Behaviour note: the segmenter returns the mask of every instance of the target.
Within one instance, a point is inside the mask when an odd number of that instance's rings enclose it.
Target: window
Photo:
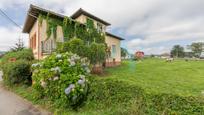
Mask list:
[[[33,48],[36,49],[36,33],[32,39],[33,39]]]
[[[29,39],[30,43],[30,48],[32,48],[32,38]]]
[[[42,52],[47,53],[51,53],[56,47],[55,41],[53,39],[49,39],[45,41],[41,41],[41,44]]]
[[[36,34],[34,34],[30,39],[30,48],[35,49],[36,49],[36,41],[37,43],[36,38]]]
[[[114,58],[116,57],[116,45],[112,45],[111,57]]]
[[[97,28],[98,32],[102,32],[103,31],[103,27],[102,24],[98,23],[97,24]]]

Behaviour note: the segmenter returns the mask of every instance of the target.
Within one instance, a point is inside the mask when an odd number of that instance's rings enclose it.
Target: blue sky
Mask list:
[[[28,9],[30,4],[34,4],[54,11],[69,16],[77,10],[77,9],[82,8],[91,13],[113,24],[107,30],[117,35],[125,38],[126,40],[122,41],[122,47],[127,48],[130,53],[134,53],[134,52],[139,50],[143,51],[147,54],[159,54],[169,52],[173,45],[178,44],[185,46],[194,42],[200,41],[204,41],[204,0],[141,0],[126,0],[118,2],[118,0],[52,0],[0,0],[0,8],[5,12],[22,27],[25,21],[26,13]],[[9,50],[9,48],[13,46],[19,37],[23,38],[26,46],[28,43],[28,35],[21,33],[21,30],[6,19],[0,14],[0,50]]]

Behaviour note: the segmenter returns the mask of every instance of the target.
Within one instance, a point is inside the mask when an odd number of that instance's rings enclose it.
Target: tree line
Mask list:
[[[186,52],[184,51],[184,47],[180,45],[174,45],[171,51],[171,56],[176,58],[191,57],[198,57],[196,58],[200,57],[201,54],[204,50],[204,42],[198,42],[194,43],[190,44],[192,45],[187,45],[187,49],[191,50],[190,52]]]

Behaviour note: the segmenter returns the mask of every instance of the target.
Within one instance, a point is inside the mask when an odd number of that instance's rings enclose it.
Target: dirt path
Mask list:
[[[8,91],[2,87],[1,83],[2,77],[1,79],[2,73],[0,70],[0,115],[49,115],[51,114],[43,110],[38,109],[28,102],[24,100],[20,97],[13,93],[9,91]]]

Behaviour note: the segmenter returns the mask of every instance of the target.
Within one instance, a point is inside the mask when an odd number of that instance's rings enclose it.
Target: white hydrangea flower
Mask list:
[[[42,66],[38,63],[36,63],[31,65],[33,66],[31,67],[35,67]]]
[[[65,90],[65,94],[69,95],[71,92],[75,87],[75,85],[74,84],[70,84]]]
[[[85,70],[88,74],[89,73],[91,72],[89,68],[87,67],[86,66]]]
[[[71,61],[70,64],[70,66],[75,66],[77,64],[73,61]]]
[[[59,79],[58,75],[57,77],[56,75],[53,80],[55,81]]]
[[[47,85],[47,83],[43,80],[41,80],[41,85],[44,89]]]
[[[72,56],[70,59],[68,59],[69,64],[70,62],[70,66],[75,66],[76,64],[76,63],[73,57]]]
[[[82,86],[84,86],[86,81],[85,76],[83,75],[79,75],[80,78],[77,83]]]
[[[51,71],[59,72],[60,74],[61,70],[60,67],[56,66],[58,67],[52,68],[51,67]]]
[[[77,54],[75,57],[76,60],[79,60],[80,58]]]
[[[65,94],[68,95],[70,94],[71,90],[70,88],[66,88],[65,90]]]
[[[32,67],[36,67],[36,64],[32,64]]]
[[[55,71],[55,68],[51,68],[51,71]]]
[[[81,58],[77,55],[75,54],[71,56],[71,59],[74,60],[79,60]]]
[[[81,85],[83,85],[85,82],[85,80],[80,79],[79,81],[78,79],[78,84]]]
[[[57,58],[59,59],[63,56],[61,54],[57,54],[56,57]]]
[[[84,79],[85,77],[85,75],[79,75],[80,79]]]
[[[61,72],[61,71],[60,67],[56,67],[55,70],[55,71],[60,72]]]
[[[87,67],[87,64],[86,63],[82,63],[81,65],[83,68]]]

